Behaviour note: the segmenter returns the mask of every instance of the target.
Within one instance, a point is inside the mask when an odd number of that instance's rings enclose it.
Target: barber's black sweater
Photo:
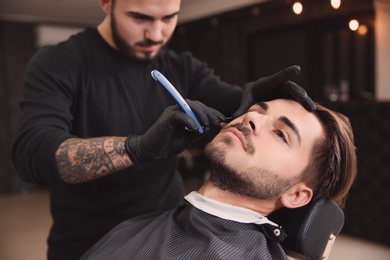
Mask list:
[[[181,204],[183,195],[181,180],[176,168],[176,159],[172,157],[140,166],[136,166],[97,180],[86,183],[70,185],[63,183],[59,177],[54,154],[60,144],[70,137],[85,138],[108,136],[126,136],[130,133],[143,134],[156,120],[167,106],[174,104],[172,99],[150,76],[151,70],[157,69],[165,75],[185,98],[198,100],[228,115],[238,108],[241,92],[241,88],[223,83],[201,62],[188,53],[178,54],[170,50],[165,50],[156,60],[149,64],[139,63],[125,58],[107,44],[95,29],[88,29],[83,32],[58,45],[42,48],[32,59],[26,68],[25,81],[25,94],[21,104],[20,127],[13,146],[12,155],[14,164],[21,178],[26,181],[50,185],[51,211],[54,222],[49,237],[49,259],[76,259],[113,227],[124,220],[141,214],[168,209]]]

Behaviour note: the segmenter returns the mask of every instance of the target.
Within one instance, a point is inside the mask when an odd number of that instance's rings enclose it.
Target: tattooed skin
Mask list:
[[[126,137],[100,137],[102,138],[80,139],[71,138],[62,143],[56,152],[56,158],[58,170],[61,178],[68,183],[78,183],[93,180],[105,176],[131,166],[132,163],[127,154],[124,145]]]

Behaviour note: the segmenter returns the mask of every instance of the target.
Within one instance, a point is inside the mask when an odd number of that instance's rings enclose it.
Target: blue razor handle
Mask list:
[[[151,76],[162,86],[163,86],[166,91],[171,95],[182,110],[193,119],[198,126],[199,126],[198,131],[201,134],[203,134],[204,130],[193,112],[188,104],[176,89],[162,73],[156,70],[152,70],[154,71],[151,71]]]

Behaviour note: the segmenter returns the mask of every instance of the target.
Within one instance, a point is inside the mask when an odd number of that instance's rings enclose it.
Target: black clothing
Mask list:
[[[169,209],[182,203],[183,190],[180,175],[176,170],[176,158],[168,158],[140,166],[135,166],[109,176],[86,183],[69,185],[63,182],[58,175],[55,157],[55,152],[61,143],[70,137],[87,138],[107,136],[126,136],[130,133],[135,134],[143,134],[157,119],[167,106],[175,104],[171,97],[150,76],[151,70],[156,69],[162,72],[185,98],[200,101],[228,115],[232,113],[238,108],[242,91],[240,87],[228,85],[220,81],[205,64],[194,58],[189,53],[177,54],[171,50],[164,50],[155,60],[148,64],[134,61],[124,57],[105,42],[96,29],[86,29],[85,31],[56,46],[44,47],[33,57],[27,67],[25,77],[25,96],[21,103],[22,111],[19,130],[12,149],[13,162],[21,178],[26,181],[50,185],[51,201],[51,213],[54,221],[48,241],[49,245],[49,258],[58,259],[76,259],[113,227],[129,217],[151,212]]]
[[[115,259],[119,260],[128,259],[227,259],[235,260],[242,259],[259,259],[264,260],[271,259],[284,260],[289,259],[280,245],[281,240],[273,234],[276,227],[266,224],[261,225],[242,223],[224,219],[214,216],[200,210],[189,204],[163,213],[133,218],[123,222],[112,230],[87,252],[81,259],[89,259],[98,260]]]

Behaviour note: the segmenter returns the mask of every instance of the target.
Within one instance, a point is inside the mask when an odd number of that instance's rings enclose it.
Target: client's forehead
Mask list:
[[[271,113],[281,113],[294,115],[302,115],[311,113],[309,112],[299,103],[293,100],[283,99],[276,99],[269,101],[259,102],[255,104],[248,109],[248,112],[253,110],[254,109],[260,109],[266,112]]]

